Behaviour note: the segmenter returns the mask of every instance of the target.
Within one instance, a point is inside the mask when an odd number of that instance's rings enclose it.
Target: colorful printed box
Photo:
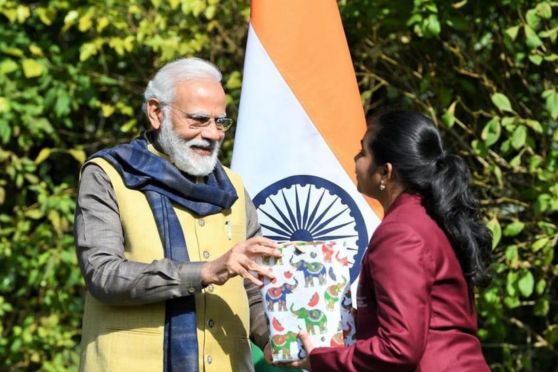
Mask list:
[[[354,337],[354,322],[351,314],[350,281],[349,265],[345,248],[340,243],[332,242],[292,242],[282,243],[278,246],[283,255],[281,259],[268,258],[263,263],[271,267],[276,277],[273,282],[265,278],[262,294],[270,330],[270,342],[274,362],[300,360],[306,355],[296,334],[306,330],[315,346],[340,346],[351,343]]]

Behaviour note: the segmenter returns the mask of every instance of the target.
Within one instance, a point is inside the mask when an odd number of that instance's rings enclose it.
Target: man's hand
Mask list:
[[[269,239],[262,237],[255,237],[237,244],[224,254],[215,260],[207,262],[203,267],[201,272],[202,282],[205,285],[213,284],[222,285],[231,278],[239,275],[259,286],[264,285],[253,273],[266,276],[273,280],[274,277],[268,268],[257,264],[254,260],[257,257],[266,256],[281,257],[281,254],[276,247],[276,243]]]

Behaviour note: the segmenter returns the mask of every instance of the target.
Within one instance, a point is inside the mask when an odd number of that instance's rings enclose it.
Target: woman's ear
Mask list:
[[[163,113],[161,107],[161,103],[156,99],[152,98],[147,101],[146,106],[147,116],[152,128],[157,131],[160,127],[163,119]]]
[[[395,178],[395,172],[393,167],[392,164],[388,162],[383,165],[383,175],[387,177],[386,178],[390,180],[394,180]]]

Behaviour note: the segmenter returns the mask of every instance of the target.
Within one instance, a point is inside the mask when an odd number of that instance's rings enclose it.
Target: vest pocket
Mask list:
[[[163,344],[164,336],[161,329],[146,329],[122,330],[113,329],[107,330],[109,341],[109,356],[108,360],[111,371],[138,371],[140,372],[163,371]]]

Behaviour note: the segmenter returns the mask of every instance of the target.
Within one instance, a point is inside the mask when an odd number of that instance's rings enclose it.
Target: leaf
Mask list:
[[[536,252],[540,250],[546,246],[550,241],[551,240],[547,237],[545,237],[540,239],[539,239],[532,244],[531,249],[534,252]]]
[[[544,160],[542,156],[538,155],[533,155],[529,160],[529,170],[530,172],[534,172],[539,169]]]
[[[515,221],[506,226],[503,232],[503,235],[506,236],[510,237],[518,235],[524,229],[525,225],[523,222],[519,221]]]
[[[242,80],[241,75],[239,71],[233,71],[229,76],[224,86],[228,89],[236,89],[241,87],[241,84]]]
[[[17,19],[20,24],[24,23],[26,19],[30,16],[30,12],[29,7],[21,5],[19,5],[16,10],[17,14]]]
[[[441,26],[439,21],[436,15],[435,14],[431,14],[425,21],[424,30],[425,28],[425,36],[436,36],[440,33],[441,29]]]
[[[527,129],[524,125],[519,125],[515,130],[513,133],[512,137],[512,141],[511,143],[513,148],[517,150],[523,147],[525,144],[527,137]]]
[[[80,149],[70,149],[66,151],[68,153],[81,164],[83,164],[84,163],[86,159],[86,155],[84,151]]]
[[[493,249],[497,246],[500,241],[502,234],[501,226],[500,225],[496,217],[493,217],[487,224],[487,228],[491,231],[492,235],[492,247]]]
[[[209,5],[204,12],[205,17],[209,20],[213,19],[215,16],[217,9],[217,7],[213,5]]]
[[[513,309],[518,307],[522,304],[521,303],[518,297],[514,296],[504,297],[504,302],[505,306],[509,308],[509,309]]]
[[[509,132],[511,133],[516,128],[517,124],[517,122],[516,117],[511,116],[510,118],[509,116],[507,117],[502,118],[501,123],[504,128]]]
[[[90,29],[91,28],[93,23],[91,17],[87,14],[86,14],[79,19],[78,26],[79,31],[84,32]]]
[[[12,134],[12,127],[9,125],[4,121],[0,121],[0,138],[4,144],[8,143]],[[0,97],[0,113],[9,111],[10,107],[9,102],[2,97]],[[2,151],[0,148],[0,153],[1,155]]]
[[[547,111],[550,115],[552,119],[557,119],[558,117],[558,94],[555,89],[550,89],[543,92],[542,97],[545,98],[545,107]]]
[[[515,263],[518,259],[518,250],[516,245],[512,245],[507,247],[505,252],[505,256],[508,262],[511,263]]]
[[[497,142],[499,138],[501,133],[501,129],[499,117],[494,117],[486,124],[481,133],[481,139],[483,139],[486,145],[486,146],[490,146]]]
[[[41,57],[44,55],[42,49],[36,45],[30,45],[29,48],[29,50],[33,55]]]
[[[518,277],[518,273],[515,271],[509,271],[506,277],[506,291],[509,297],[515,297],[517,293],[517,289],[516,288]]]
[[[521,164],[521,159],[522,153],[520,153],[514,157],[509,163],[513,168],[516,168],[520,166]]]
[[[538,298],[535,304],[534,309],[534,314],[538,316],[546,316],[548,313],[550,308],[548,299],[544,298]]]
[[[543,278],[538,281],[535,287],[535,291],[538,295],[542,295],[544,293],[547,283],[545,279]]]
[[[409,26],[410,26],[421,22],[423,18],[421,14],[414,14],[407,20],[406,25]]]
[[[114,113],[115,109],[115,107],[109,104],[106,104],[102,103],[101,106],[101,110],[104,117],[109,117]]]
[[[35,159],[35,164],[39,164],[46,160],[50,155],[51,153],[51,149],[47,147],[46,147],[42,149],[41,150],[38,155]]]
[[[50,210],[47,216],[57,234],[60,235],[63,233],[63,225],[62,220],[58,211],[53,209],[54,210]]]
[[[537,13],[536,9],[531,9],[527,11],[526,15],[526,19],[527,23],[532,29],[536,29],[539,27],[540,23],[540,19]]]
[[[530,270],[524,270],[520,273],[520,277],[517,283],[518,284],[518,288],[520,292],[523,297],[528,297],[533,293],[534,287],[534,278]]]
[[[75,22],[78,18],[79,17],[79,13],[75,10],[70,10],[67,14],[64,19],[64,26],[62,30],[65,31],[67,31]]]
[[[498,289],[498,288],[493,287],[485,290],[482,296],[487,303],[492,303],[494,304],[500,302],[500,295]]]
[[[442,116],[442,120],[446,126],[446,127],[450,128],[454,125],[455,121],[455,109],[457,102],[458,101],[453,101],[450,105],[447,110]]]
[[[515,26],[508,28],[505,32],[511,39],[513,41],[515,40],[518,34],[518,32],[520,28],[520,26]]]
[[[534,120],[530,119],[528,119],[524,121],[525,124],[535,132],[541,134],[543,133],[543,128],[539,121]]]
[[[530,61],[534,64],[538,66],[542,63],[543,59],[543,57],[539,55],[531,55],[528,57]]]
[[[550,344],[553,344],[558,343],[558,324],[555,323],[548,326],[548,327],[544,332],[544,337],[547,339]]]
[[[34,208],[36,209],[31,209],[25,212],[25,216],[31,219],[32,219],[36,220],[41,218],[45,215],[44,214],[40,209],[38,209]]]
[[[125,133],[129,132],[131,130],[136,127],[137,123],[137,121],[136,119],[132,119],[128,121],[121,126],[120,130]]]
[[[547,19],[551,19],[552,17],[552,9],[551,5],[547,2],[546,1],[538,4],[536,7],[537,14],[542,18]]]
[[[530,27],[528,25],[524,25],[524,30],[526,38],[526,44],[530,49],[534,49],[542,45],[543,44],[541,40],[534,30]]]
[[[96,30],[99,35],[109,24],[110,23],[108,18],[104,16],[102,17],[100,17],[97,21]]]
[[[55,18],[55,11],[47,8],[39,7],[35,9],[35,13],[38,15],[41,22],[48,26],[50,26]]]
[[[453,126],[455,122],[455,117],[453,113],[449,111],[446,111],[442,116],[441,118],[446,127],[450,128],[453,127]]]
[[[17,63],[10,59],[4,59],[0,64],[0,74],[2,75],[6,75],[17,70],[18,70],[19,67]]]
[[[54,109],[55,114],[60,118],[65,117],[70,111],[70,98],[66,91],[64,91],[60,89],[57,94],[56,101]]]
[[[493,103],[500,111],[504,111],[513,112],[510,101],[509,100],[504,94],[500,93],[496,93],[491,96],[491,99]]]
[[[90,42],[92,43],[85,43],[81,45],[79,58],[81,62],[85,61],[91,57],[97,54],[98,50],[96,43]]]
[[[10,101],[4,97],[0,97],[0,113],[7,112],[10,110]],[[2,127],[1,123],[0,125],[0,129]]]
[[[473,150],[474,154],[479,156],[484,157],[488,155],[488,149],[484,142],[475,139],[471,142],[471,146]]]
[[[468,0],[463,0],[452,4],[452,8],[457,9],[459,9],[464,6],[467,5]]]
[[[547,211],[550,207],[550,205],[552,198],[549,194],[543,193],[544,194],[540,194],[537,198],[537,200],[535,203],[535,211],[538,213],[543,213]]]
[[[22,65],[24,74],[27,78],[31,78],[40,76],[43,72],[43,66],[39,63],[32,59],[23,59],[22,61]]]

